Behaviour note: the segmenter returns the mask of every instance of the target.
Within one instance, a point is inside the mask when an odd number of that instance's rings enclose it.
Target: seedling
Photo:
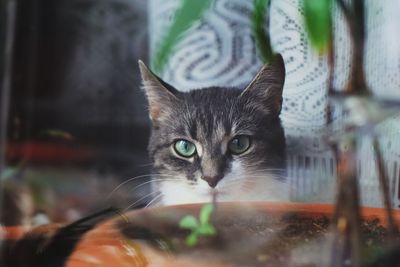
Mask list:
[[[191,230],[191,233],[187,237],[185,241],[186,245],[190,247],[195,247],[198,242],[199,237],[204,236],[212,236],[216,234],[216,230],[210,222],[210,217],[215,207],[211,204],[205,204],[202,208],[199,215],[199,220],[195,217],[191,215],[188,215],[183,218],[182,219],[179,224],[180,228],[187,229]]]

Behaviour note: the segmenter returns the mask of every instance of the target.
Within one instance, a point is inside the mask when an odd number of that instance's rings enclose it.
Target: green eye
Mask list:
[[[243,136],[237,136],[230,141],[228,145],[228,147],[229,151],[233,154],[241,154],[248,150],[248,149],[250,146],[250,137],[242,135]]]
[[[190,157],[194,155],[196,151],[196,149],[195,145],[191,142],[182,139],[175,142],[174,147],[175,150],[178,155],[185,157]]]

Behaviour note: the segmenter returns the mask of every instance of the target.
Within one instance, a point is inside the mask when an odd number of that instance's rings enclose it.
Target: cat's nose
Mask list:
[[[215,188],[218,183],[223,177],[222,175],[218,176],[203,176],[202,179],[206,181],[209,185],[210,187]]]

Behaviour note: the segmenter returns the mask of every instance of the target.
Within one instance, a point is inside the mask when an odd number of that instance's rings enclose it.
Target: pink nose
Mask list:
[[[209,185],[210,187],[215,188],[218,183],[223,177],[224,176],[203,176],[202,179],[206,181]]]

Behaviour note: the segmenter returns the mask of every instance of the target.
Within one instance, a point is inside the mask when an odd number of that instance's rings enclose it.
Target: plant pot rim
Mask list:
[[[250,208],[256,211],[263,212],[267,212],[272,215],[281,215],[287,213],[298,213],[307,216],[326,216],[330,217],[333,215],[335,208],[335,204],[323,203],[313,203],[291,202],[274,202],[253,201],[249,202],[219,202],[216,206],[227,212],[231,209],[246,208]],[[127,212],[128,217],[135,216],[139,216],[145,213],[150,213],[169,209],[173,210],[194,211],[200,210],[205,203],[193,203],[189,204],[185,204],[164,206],[156,207],[134,210]],[[0,240],[15,240],[20,238],[35,227],[23,226],[4,226],[0,228]],[[387,220],[386,211],[384,208],[372,207],[361,207],[361,216],[365,219],[371,219],[378,218],[382,225],[387,225]],[[396,221],[400,222],[400,209],[393,209],[393,216]]]
[[[297,213],[308,216],[324,216],[331,217],[335,211],[335,204],[327,203],[317,203],[311,202],[307,203],[301,202],[277,202],[255,201],[250,201],[248,202],[221,202],[217,203],[217,208],[223,208],[226,212],[230,209],[247,208],[262,212],[267,212],[270,214],[274,214]],[[378,218],[383,225],[387,224],[386,208],[363,206],[365,207],[361,207],[361,215],[363,219],[371,219]],[[197,203],[174,205],[150,208],[131,211],[132,214],[167,209],[178,209],[190,211],[191,210],[199,210],[206,202],[204,203]],[[400,222],[400,209],[394,209],[392,211],[395,220]]]

